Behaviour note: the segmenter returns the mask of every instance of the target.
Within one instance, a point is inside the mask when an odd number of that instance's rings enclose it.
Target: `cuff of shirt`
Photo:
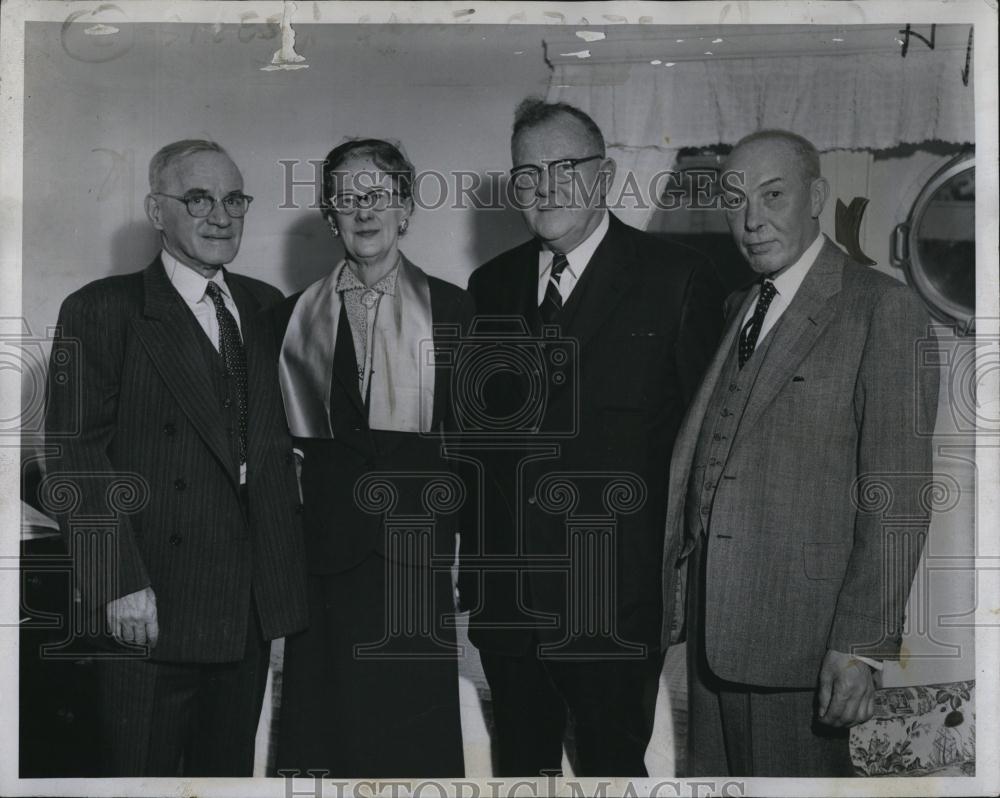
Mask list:
[[[882,671],[884,664],[882,661],[876,660],[863,656],[853,655],[853,658],[858,660],[868,665],[878,671]]]

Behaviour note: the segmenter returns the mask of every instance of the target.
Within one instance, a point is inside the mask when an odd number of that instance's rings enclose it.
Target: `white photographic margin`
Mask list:
[[[575,3],[441,2],[413,3],[299,2],[300,14],[311,15],[309,23],[420,23],[575,26],[579,28],[640,23],[651,25],[808,24],[970,23],[975,25],[974,72],[977,106],[975,124],[977,173],[976,184],[977,334],[1000,339],[998,295],[998,238],[997,17],[996,3],[982,0],[947,2],[813,2]],[[997,492],[987,487],[1000,485],[1000,449],[994,441],[983,438],[977,448],[977,552],[980,564],[976,640],[978,757],[974,778],[867,779],[834,780],[744,779],[746,795],[781,796],[832,795],[988,795],[1000,793],[1000,756],[998,627],[994,625],[1000,610],[1000,543]],[[11,532],[20,528],[18,446],[0,446],[0,542],[0,765],[0,795],[115,795],[288,796],[282,779],[18,779],[18,678],[19,536]],[[73,12],[97,9],[101,2],[49,2],[45,0],[8,0],[3,3],[0,36],[0,320],[21,318],[24,55],[24,24],[29,21],[63,21]],[[243,14],[255,13],[260,21],[283,13],[288,2],[173,2],[122,0],[113,4],[132,22],[239,23]],[[18,375],[5,373],[0,418],[11,419],[21,411]],[[979,374],[978,388],[993,402],[1000,393],[1000,371]],[[497,780],[467,779],[479,783],[482,795],[505,795]],[[663,779],[632,779],[636,794],[643,795]],[[355,783],[358,794],[378,795],[377,780]],[[537,780],[539,793],[523,785],[518,795],[544,794],[545,780]],[[312,795],[309,779],[295,786],[296,795]],[[667,788],[660,795],[700,795],[689,784],[681,794]],[[624,781],[616,780],[607,794],[623,789]]]

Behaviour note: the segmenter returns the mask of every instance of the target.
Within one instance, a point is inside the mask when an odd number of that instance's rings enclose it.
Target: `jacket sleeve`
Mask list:
[[[927,314],[911,291],[901,286],[887,291],[874,308],[854,394],[855,416],[858,425],[857,478],[853,498],[856,509],[852,549],[828,640],[829,649],[880,659],[898,658],[905,606],[927,532],[931,509],[929,499],[933,476],[932,439],[938,396],[939,376],[937,368],[924,366],[918,359],[918,343],[932,341]]]
[[[62,305],[50,361],[60,363],[60,369],[49,368],[46,418],[47,460],[43,493],[45,508],[57,517],[73,566],[75,583],[87,612],[98,612],[109,600],[143,589],[151,584],[136,544],[128,512],[137,509],[148,495],[148,487],[140,475],[117,471],[107,454],[115,435],[126,332],[113,298],[93,292],[72,294]]]

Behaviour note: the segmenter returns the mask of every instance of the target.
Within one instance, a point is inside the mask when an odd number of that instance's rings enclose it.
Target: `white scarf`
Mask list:
[[[395,295],[383,297],[375,323],[372,344],[372,373],[369,391],[369,425],[371,429],[426,433],[431,431],[434,403],[433,323],[429,282],[423,271],[403,257],[400,262]],[[293,436],[311,438],[334,438],[330,417],[330,404],[334,354],[342,301],[336,287],[339,275],[347,260],[340,262],[330,274],[309,286],[300,297],[293,310],[283,339],[279,363],[279,376],[289,428]]]

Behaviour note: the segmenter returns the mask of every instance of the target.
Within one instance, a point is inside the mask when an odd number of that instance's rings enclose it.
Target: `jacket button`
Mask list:
[[[527,500],[529,504],[534,505],[537,503],[536,497],[535,496],[531,496]]]
[[[302,515],[304,510],[304,505],[300,503],[300,504],[295,505],[294,510],[295,514],[300,515]]]
[[[182,537],[176,534],[170,535],[169,541],[170,545],[174,546],[178,546],[182,541]]]
[[[163,425],[163,431],[166,436],[171,437],[175,435],[176,431],[176,427],[174,423],[168,422]]]
[[[227,409],[231,407],[233,403],[231,398],[227,398],[222,402],[222,406]]]
[[[187,485],[186,481],[182,478],[179,478],[174,481],[174,486],[177,491],[182,491],[186,489]]]

